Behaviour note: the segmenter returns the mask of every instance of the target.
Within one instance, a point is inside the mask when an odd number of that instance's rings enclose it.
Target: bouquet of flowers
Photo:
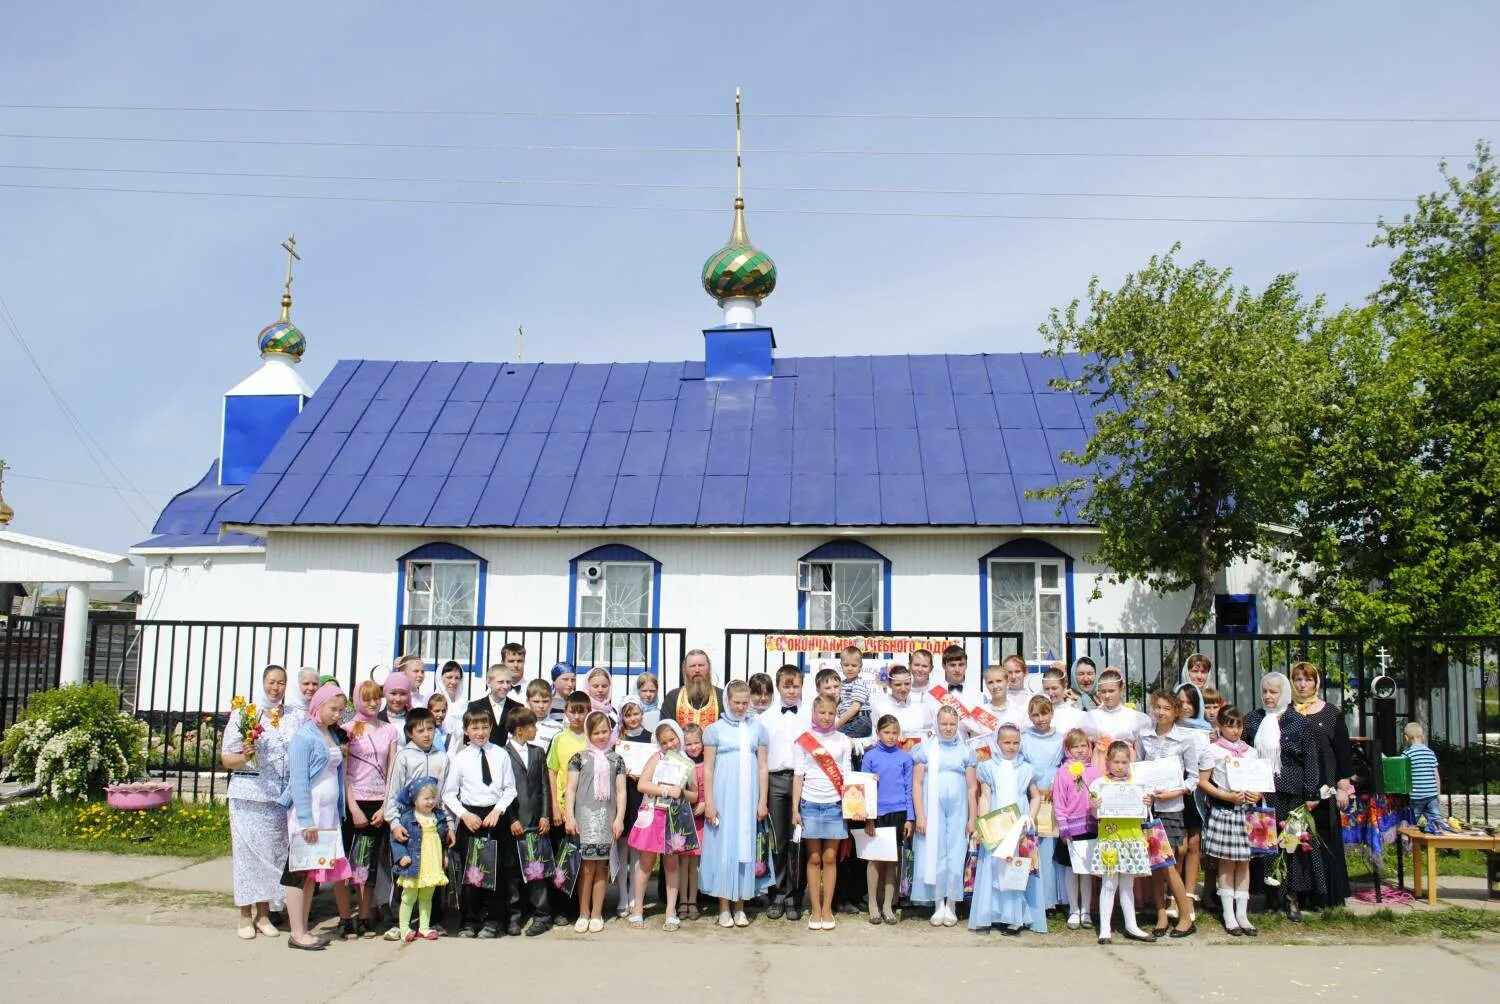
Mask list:
[[[238,730],[248,762],[255,762],[255,744],[265,730],[262,720],[262,714],[256,705],[236,695],[231,701],[231,712],[238,712]]]
[[[1281,825],[1276,839],[1277,853],[1272,863],[1270,872],[1265,879],[1266,885],[1279,886],[1285,878],[1289,858],[1292,854],[1312,851],[1316,835],[1315,821],[1305,806],[1300,805],[1289,812],[1287,820]]]

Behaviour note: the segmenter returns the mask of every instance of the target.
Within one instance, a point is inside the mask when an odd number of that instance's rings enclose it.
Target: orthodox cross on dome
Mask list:
[[[291,289],[293,281],[293,261],[300,261],[300,254],[295,250],[296,244],[295,234],[291,234],[280,246],[288,253],[286,276],[282,301],[282,311],[280,319],[282,323],[290,323],[290,309],[292,304]]]
[[[705,262],[701,276],[702,287],[726,310],[726,323],[754,323],[754,310],[775,288],[777,276],[775,264],[771,258],[752,244],[748,236],[744,212],[741,96],[738,87],[735,94],[736,163],[736,191],[733,226],[728,242]]]

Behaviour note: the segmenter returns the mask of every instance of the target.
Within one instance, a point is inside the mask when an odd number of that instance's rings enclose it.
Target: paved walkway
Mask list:
[[[1485,935],[1464,942],[1419,936],[1378,944],[1295,944],[1229,939],[1206,928],[1190,941],[1100,948],[1082,931],[1008,939],[975,937],[962,928],[935,931],[923,922],[875,928],[852,916],[831,933],[812,934],[799,925],[759,920],[746,931],[720,931],[704,921],[664,935],[655,916],[641,933],[612,921],[595,937],[560,930],[543,938],[482,942],[451,939],[397,946],[378,941],[336,944],[321,954],[290,952],[282,939],[237,940],[227,861],[0,849],[0,956],[4,963],[3,999],[154,1001],[183,999],[273,977],[278,1001],[493,1000],[493,990],[475,986],[469,973],[497,963],[504,968],[522,960],[535,973],[568,974],[568,993],[740,1001],[844,1001],[862,985],[876,999],[992,996],[1000,986],[1048,986],[1062,973],[1091,999],[1132,1002],[1388,1000],[1402,987],[1422,986],[1423,996],[1456,995],[1489,1000],[1500,983],[1500,937]]]

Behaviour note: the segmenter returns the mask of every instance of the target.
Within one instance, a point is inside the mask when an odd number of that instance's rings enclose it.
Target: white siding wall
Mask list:
[[[398,556],[435,540],[449,540],[489,560],[485,620],[489,626],[568,624],[568,561],[594,547],[613,543],[634,546],[662,563],[660,626],[686,628],[689,647],[703,647],[720,663],[725,627],[781,629],[797,627],[796,560],[832,536],[731,534],[678,537],[639,536],[509,537],[272,533],[266,555],[178,555],[166,569],[157,557],[150,558],[142,618],[257,621],[352,622],[360,624],[359,667],[389,662],[394,653]],[[892,627],[897,630],[978,630],[980,624],[979,557],[1017,534],[913,534],[858,538],[892,560]],[[1189,595],[1156,596],[1138,585],[1118,586],[1104,581],[1104,570],[1086,560],[1094,538],[1076,533],[1033,536],[1074,556],[1074,629],[1082,631],[1175,631],[1180,626]],[[1221,591],[1255,593],[1260,600],[1260,631],[1289,630],[1289,612],[1272,600],[1270,572],[1258,563],[1238,563],[1222,575]]]

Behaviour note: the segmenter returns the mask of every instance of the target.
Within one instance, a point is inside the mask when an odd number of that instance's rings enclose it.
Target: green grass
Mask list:
[[[1259,930],[1280,935],[1304,934],[1310,936],[1327,935],[1406,936],[1435,935],[1455,939],[1471,938],[1482,932],[1500,931],[1500,912],[1454,907],[1448,909],[1397,913],[1389,909],[1357,914],[1343,908],[1304,912],[1302,925],[1294,925],[1281,913],[1256,914],[1253,919]]]
[[[1487,862],[1485,854],[1479,851],[1438,850],[1438,870],[1440,875],[1451,876],[1486,877]],[[1346,863],[1350,877],[1357,881],[1368,877],[1370,869],[1368,858],[1358,849],[1346,848]],[[1396,849],[1394,840],[1384,850],[1382,875],[1388,881],[1394,881],[1396,874]],[[1409,885],[1412,869],[1411,857],[1408,853],[1405,857],[1405,874]]]
[[[108,808],[102,801],[80,802],[37,798],[7,807],[0,815],[0,845],[47,850],[73,850],[209,858],[227,855],[230,851],[227,805],[219,803],[177,801],[159,809],[136,812],[120,812]]]

